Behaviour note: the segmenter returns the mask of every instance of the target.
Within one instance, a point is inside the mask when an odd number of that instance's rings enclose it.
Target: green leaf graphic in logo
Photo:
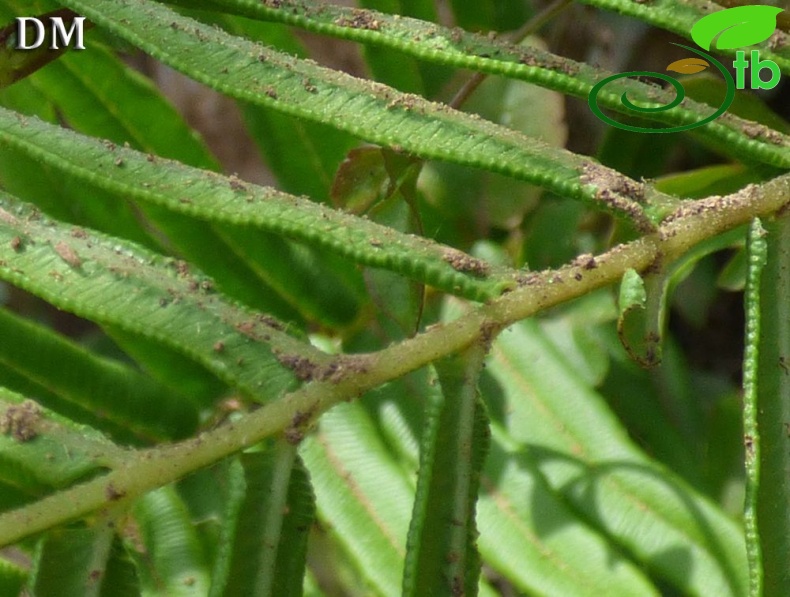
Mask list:
[[[731,49],[757,44],[768,39],[774,31],[776,27],[777,16],[783,9],[771,6],[751,5],[726,9],[706,16],[696,22],[691,31],[692,40],[705,50],[709,50],[716,39],[716,49],[722,50]]]

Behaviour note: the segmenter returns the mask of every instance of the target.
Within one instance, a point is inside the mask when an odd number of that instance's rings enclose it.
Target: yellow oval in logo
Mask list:
[[[666,70],[676,72],[683,74],[692,74],[700,72],[708,67],[709,63],[703,59],[694,57],[690,58],[687,58],[675,61],[666,67]]]

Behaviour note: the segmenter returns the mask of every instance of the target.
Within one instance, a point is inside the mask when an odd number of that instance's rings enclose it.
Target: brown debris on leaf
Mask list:
[[[26,400],[21,403],[9,406],[5,412],[0,418],[0,432],[4,435],[9,435],[15,440],[21,443],[29,441],[37,437],[38,433],[36,429],[37,424],[41,418],[41,413],[37,404],[31,400]]]
[[[328,381],[335,384],[341,382],[349,373],[364,373],[368,370],[362,358],[358,356],[336,356],[329,362],[325,364],[319,363],[307,357],[296,354],[284,354],[275,352],[275,357],[280,364],[293,371],[298,380],[307,382],[316,381]]]
[[[451,248],[444,248],[442,256],[443,260],[449,264],[458,272],[469,273],[473,275],[482,277],[487,275],[490,270],[490,266],[486,262],[466,254],[461,251]]]
[[[613,211],[628,216],[635,226],[642,232],[652,232],[655,228],[645,214],[640,205],[645,197],[645,185],[629,178],[614,170],[593,162],[586,162],[582,165],[580,183],[596,187],[596,193],[595,198]]]
[[[342,27],[348,27],[356,29],[364,29],[373,31],[377,31],[381,28],[381,24],[370,12],[360,9],[353,9],[352,13],[354,17],[350,18],[343,17],[336,19],[335,24]]]

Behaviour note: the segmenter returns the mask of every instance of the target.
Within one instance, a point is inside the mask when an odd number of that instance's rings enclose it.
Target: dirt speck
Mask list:
[[[311,424],[314,413],[314,409],[309,409],[305,411],[297,410],[293,416],[289,426],[285,429],[284,434],[285,440],[294,445],[295,445],[301,442],[309,428]]]
[[[23,443],[34,439],[38,435],[36,427],[42,416],[38,406],[33,400],[26,400],[21,403],[9,406],[0,418],[0,432],[4,435],[9,435],[16,441]]]
[[[257,318],[267,326],[275,330],[284,331],[285,327],[282,323],[272,316],[266,315],[261,315]]]
[[[480,341],[484,347],[488,350],[496,336],[501,329],[501,326],[492,321],[485,321],[480,327]]]
[[[486,276],[490,270],[490,266],[485,262],[479,259],[475,258],[455,249],[449,248],[444,248],[442,256],[443,260],[448,263],[457,271],[472,274],[476,276]]]
[[[318,364],[312,361],[308,358],[300,355],[296,355],[276,354],[275,356],[280,364],[293,371],[299,381],[311,381],[315,379],[321,368]]]
[[[11,239],[10,244],[12,250],[16,251],[20,251],[23,247],[23,242],[21,238],[22,237],[16,236]]]
[[[304,79],[303,80],[303,85],[304,89],[310,93],[317,93],[318,91],[317,87],[307,78],[306,78]]]
[[[284,436],[287,442],[292,445],[298,445],[304,438],[304,431],[301,429],[291,427],[287,427],[284,432]]]
[[[365,10],[357,9],[353,9],[351,17],[341,17],[335,20],[335,24],[342,27],[348,27],[358,29],[364,29],[374,31],[380,30],[381,26],[381,22],[374,17],[371,13]]]
[[[582,165],[580,183],[596,187],[595,198],[614,211],[627,215],[636,226],[643,232],[653,231],[654,227],[644,213],[639,204],[645,199],[645,185],[629,178],[614,170],[593,162],[587,162]]]
[[[572,266],[582,267],[583,269],[590,270],[595,269],[598,265],[594,256],[589,253],[585,253],[575,258],[572,262]]]
[[[13,226],[18,224],[19,220],[9,212],[1,208],[0,209],[0,221]]]
[[[82,261],[76,251],[69,245],[63,241],[59,241],[53,247],[56,253],[70,266],[74,268],[78,268],[82,265]]]
[[[785,140],[782,134],[770,128],[758,123],[748,123],[741,127],[742,132],[751,139],[757,139],[769,142],[769,143],[780,146],[785,145]]]
[[[105,487],[105,497],[110,501],[116,501],[122,499],[126,494],[126,492],[118,489],[111,483],[107,483],[109,484]]]
[[[235,173],[229,177],[229,185],[234,191],[243,192],[247,191],[247,188]]]

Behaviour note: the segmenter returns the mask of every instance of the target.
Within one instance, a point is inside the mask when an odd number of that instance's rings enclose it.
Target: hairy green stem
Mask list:
[[[758,597],[762,594],[763,576],[762,551],[760,541],[758,510],[758,499],[760,483],[760,436],[758,423],[759,364],[759,349],[761,341],[761,280],[767,257],[766,231],[757,217],[750,227],[748,239],[749,260],[746,291],[746,323],[743,380],[744,396],[743,421],[746,479],[744,517],[745,536],[750,582],[749,593],[750,597]]]
[[[438,325],[413,338],[375,353],[349,357],[350,374],[336,383],[325,381],[310,383],[240,419],[184,442],[143,451],[129,451],[124,465],[103,476],[52,495],[28,506],[0,515],[0,545],[5,545],[58,524],[101,509],[121,498],[129,499],[166,484],[283,431],[290,437],[299,437],[304,421],[341,401],[355,398],[367,391],[445,356],[463,350],[476,342],[487,341],[493,331],[552,307],[618,281],[628,268],[643,271],[659,263],[665,264],[678,258],[701,241],[743,224],[755,217],[767,216],[787,206],[790,201],[790,175],[784,175],[761,185],[751,185],[733,194],[686,203],[668,217],[658,231],[621,246],[584,263],[528,276],[518,289],[445,325]]]

